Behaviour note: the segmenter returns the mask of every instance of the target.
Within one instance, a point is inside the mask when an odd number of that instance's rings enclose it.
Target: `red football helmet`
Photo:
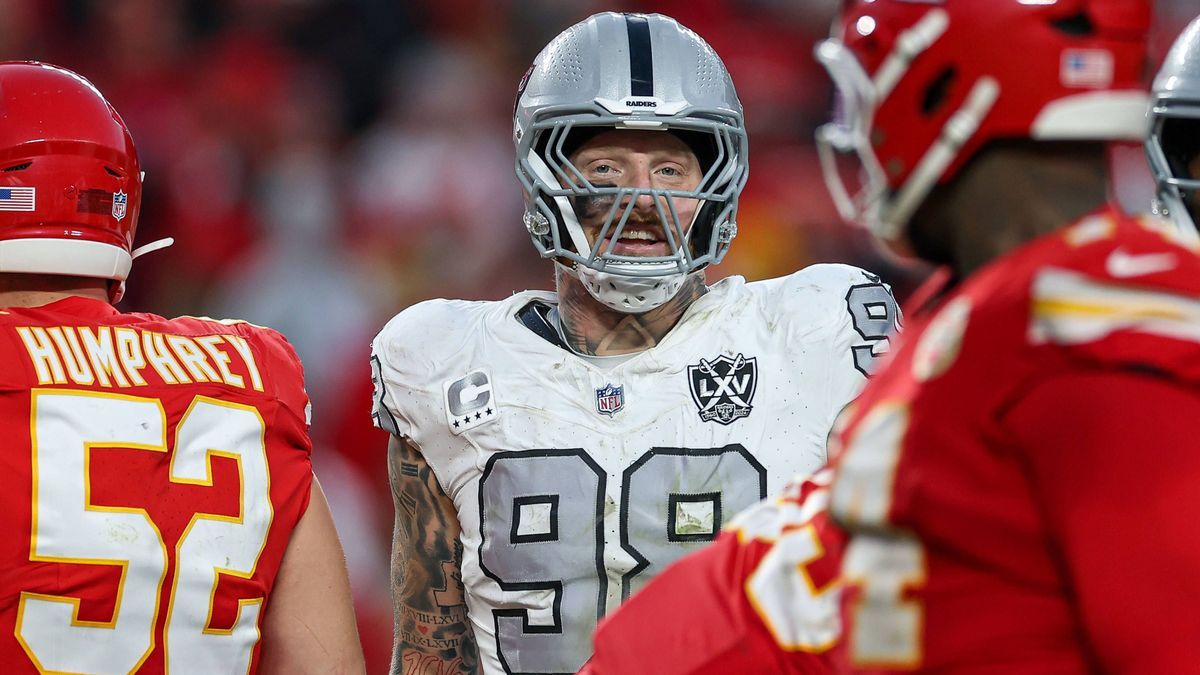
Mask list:
[[[132,137],[118,113],[89,81],[74,72],[41,62],[0,62],[0,272],[60,274],[110,279],[120,282],[128,276],[133,256],[132,248],[140,207],[143,179]],[[120,284],[114,284],[114,294],[119,294]]]
[[[830,191],[844,219],[866,225],[887,242],[901,240],[907,222],[935,184],[946,182],[988,141],[1007,137],[1040,140],[1140,140],[1145,136],[1148,98],[1142,79],[1151,14],[1150,0],[848,0],[834,23],[833,36],[817,46],[816,56],[833,78],[839,98],[836,120],[818,129],[817,142]],[[852,186],[841,161],[855,158]]]

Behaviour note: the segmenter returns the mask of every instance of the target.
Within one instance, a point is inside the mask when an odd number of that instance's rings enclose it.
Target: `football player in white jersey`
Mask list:
[[[858,392],[900,318],[892,293],[876,276],[846,265],[817,265],[783,278],[751,283],[735,276],[706,287],[703,269],[722,259],[736,233],[737,199],[747,179],[747,142],[740,103],[725,67],[706,41],[667,16],[603,13],[569,28],[550,42],[521,81],[515,112],[516,171],[525,191],[525,225],[541,257],[554,261],[557,292],[524,292],[496,302],[434,300],[410,307],[388,323],[373,343],[376,424],[390,432],[389,464],[396,509],[392,566],[396,634],[394,672],[573,673],[587,661],[596,621],[672,561],[712,540],[731,516],[826,461],[826,436],[837,412]]]

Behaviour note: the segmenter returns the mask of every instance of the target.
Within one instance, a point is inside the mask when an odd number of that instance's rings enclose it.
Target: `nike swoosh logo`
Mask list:
[[[1178,262],[1175,253],[1130,254],[1119,248],[1111,253],[1106,260],[1105,267],[1107,273],[1116,278],[1129,278],[1167,271],[1175,268]]]

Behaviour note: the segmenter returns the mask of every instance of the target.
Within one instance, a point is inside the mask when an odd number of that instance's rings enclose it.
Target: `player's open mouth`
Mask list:
[[[670,256],[671,248],[661,228],[657,226],[648,226],[627,224],[616,243],[611,252],[618,255],[646,257],[651,256]],[[611,241],[610,237],[605,239],[601,247],[601,252],[608,251]]]

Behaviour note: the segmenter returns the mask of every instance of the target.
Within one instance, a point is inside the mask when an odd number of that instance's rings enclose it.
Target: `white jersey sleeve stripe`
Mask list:
[[[1193,298],[1161,291],[1106,283],[1084,275],[1060,269],[1050,268],[1038,274],[1034,281],[1032,319],[1029,329],[1029,338],[1035,344],[1082,344],[1100,340],[1116,332],[1127,330],[1175,339],[1200,342],[1200,301]]]

